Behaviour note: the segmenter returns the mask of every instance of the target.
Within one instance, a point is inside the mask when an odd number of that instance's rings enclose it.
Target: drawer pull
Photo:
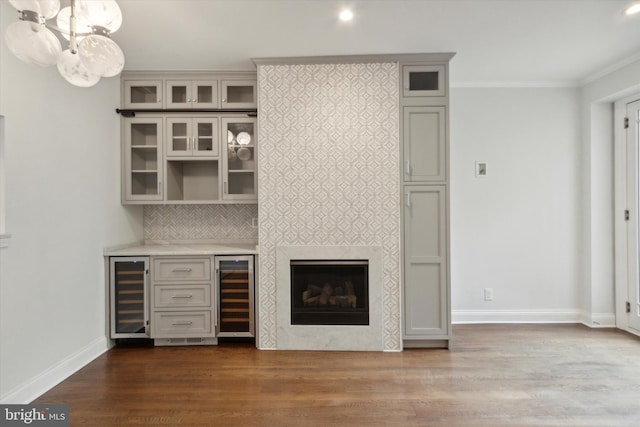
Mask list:
[[[187,299],[192,298],[192,295],[175,295],[173,296],[172,297],[172,298],[176,298]]]
[[[193,324],[193,322],[191,321],[180,321],[176,322],[173,322],[172,325],[175,326],[188,326]]]
[[[192,270],[192,268],[175,268],[171,271],[176,272],[191,272]]]

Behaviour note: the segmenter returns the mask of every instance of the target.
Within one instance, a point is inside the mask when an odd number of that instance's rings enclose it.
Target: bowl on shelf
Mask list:
[[[251,152],[248,148],[244,147],[238,149],[237,154],[238,159],[243,161],[250,160],[251,156]]]

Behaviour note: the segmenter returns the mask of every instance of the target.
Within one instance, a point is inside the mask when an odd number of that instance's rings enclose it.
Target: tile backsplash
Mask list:
[[[144,240],[208,240],[231,241],[257,241],[258,235],[258,228],[253,226],[252,221],[258,217],[258,209],[256,204],[248,204],[244,205],[150,205],[144,206],[143,220],[144,224]]]

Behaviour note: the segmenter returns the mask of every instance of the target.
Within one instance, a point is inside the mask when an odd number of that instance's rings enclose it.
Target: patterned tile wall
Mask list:
[[[257,240],[257,228],[252,228],[252,218],[257,218],[258,210],[256,205],[146,205],[144,209],[143,219],[144,223],[144,240]]]
[[[401,350],[400,265],[400,235],[398,66],[394,63],[361,64],[263,65],[258,67],[259,93],[259,116],[258,131],[260,136],[259,167],[259,239],[260,249],[259,306],[260,348],[276,348],[276,282],[275,249],[279,246],[336,245],[382,246],[383,252],[384,349]]]

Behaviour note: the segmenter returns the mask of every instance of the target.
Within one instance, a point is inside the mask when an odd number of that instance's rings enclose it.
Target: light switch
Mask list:
[[[486,162],[484,162],[476,161],[475,166],[475,173],[476,177],[485,177],[487,174],[487,166]]]

